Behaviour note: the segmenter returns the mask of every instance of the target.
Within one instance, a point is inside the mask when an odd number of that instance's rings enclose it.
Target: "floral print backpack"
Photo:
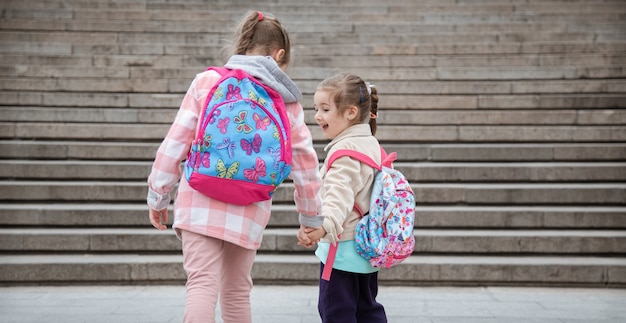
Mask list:
[[[413,234],[415,214],[415,196],[405,176],[399,171],[393,168],[392,163],[396,158],[396,153],[387,154],[381,146],[382,165],[379,165],[369,157],[359,152],[346,149],[338,150],[329,157],[328,168],[337,157],[350,156],[378,170],[374,180],[369,212],[365,214],[355,205],[355,209],[363,216],[356,227],[354,240],[357,253],[369,261],[374,268],[388,268],[400,263],[411,255],[414,249],[415,239]],[[322,278],[329,281],[337,246],[331,245]]]

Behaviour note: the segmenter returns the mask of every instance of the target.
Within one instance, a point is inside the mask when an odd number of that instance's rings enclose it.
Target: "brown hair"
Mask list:
[[[281,60],[278,64],[288,66],[290,61],[290,40],[289,35],[285,29],[276,17],[269,13],[262,13],[258,11],[249,11],[240,21],[235,30],[232,38],[234,41],[230,46],[226,47],[224,51],[226,60],[233,55],[245,55],[250,52],[260,53],[260,55],[269,56],[274,50],[284,49],[285,53]]]
[[[317,90],[323,90],[330,91],[336,105],[339,113],[343,113],[347,109],[352,106],[358,107],[358,114],[357,123],[364,123],[369,117],[369,124],[373,135],[375,135],[377,128],[376,120],[378,108],[378,96],[376,87],[365,82],[357,75],[346,73],[340,73],[326,79],[318,85]]]

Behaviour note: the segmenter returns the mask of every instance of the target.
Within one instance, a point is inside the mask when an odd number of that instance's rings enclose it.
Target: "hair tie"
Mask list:
[[[262,21],[264,17],[263,13],[261,11],[257,11],[258,15],[258,21]]]

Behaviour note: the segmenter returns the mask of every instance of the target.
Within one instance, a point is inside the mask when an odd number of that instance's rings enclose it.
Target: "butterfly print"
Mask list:
[[[192,168],[197,170],[196,165],[197,165],[199,161],[198,159],[199,155],[196,148],[192,148],[189,158],[187,161],[188,166]]]
[[[246,139],[241,139],[240,143],[241,147],[246,153],[247,155],[251,155],[253,150],[256,154],[260,152],[261,145],[262,143],[262,139],[258,133],[257,133],[251,141],[250,141]]]
[[[278,170],[281,153],[279,149],[275,149],[271,147],[268,147],[267,149],[267,153],[275,160],[274,163],[273,168]]]
[[[266,176],[266,167],[265,163],[262,158],[257,157],[255,165],[253,168],[249,168],[244,170],[244,176],[245,178],[254,182],[258,182],[259,178],[259,177],[263,177]]]
[[[234,98],[241,100],[242,98],[241,93],[240,95],[241,89],[242,88],[233,86],[233,84],[229,84],[228,87],[228,91],[226,96],[226,100],[230,100]]]
[[[267,130],[267,126],[269,126],[271,122],[270,118],[266,116],[267,117],[261,117],[259,114],[255,113],[253,114],[253,118],[256,123],[256,129]]]
[[[210,153],[206,152],[207,153],[201,153],[201,159],[200,161],[203,167],[208,168],[210,167]]]
[[[280,138],[280,134],[278,130],[278,127],[276,126],[272,127],[274,128],[273,136],[275,139],[279,139]]]
[[[271,184],[272,186],[276,186],[276,177],[277,177],[276,173],[272,173],[268,176],[271,178]]]
[[[217,110],[214,110],[212,115],[209,121],[210,124],[214,124],[216,120],[216,116],[217,117],[221,115],[221,110],[215,109]]]
[[[218,159],[216,165],[216,169],[218,172],[218,177],[221,178],[232,179],[232,178],[238,171],[240,162],[233,162],[230,166],[226,167],[226,166],[222,159]]]
[[[238,116],[234,117],[234,121],[237,125],[236,129],[238,133],[239,132],[249,133],[253,131],[253,128],[249,125],[245,123],[245,120],[247,116],[247,111],[243,110],[239,112]]]
[[[227,149],[228,155],[231,158],[233,158],[234,154],[234,149],[235,151],[236,146],[235,142],[231,141],[231,139],[227,137],[228,138],[224,138],[223,142],[216,145],[216,148],[220,150]]]
[[[213,138],[212,135],[208,134],[205,134],[203,138],[202,145],[199,145],[199,151],[206,151],[210,148],[212,139]]]
[[[200,166],[201,165],[206,168],[210,167],[210,153],[206,152],[199,153],[197,148],[194,148],[192,151],[188,161],[187,162],[190,167],[197,171]]]
[[[219,128],[221,133],[226,135],[228,124],[230,121],[230,119],[231,118],[227,117],[226,118],[218,120],[218,128]]]
[[[219,100],[220,98],[224,96],[222,87],[218,87],[214,93],[213,96],[212,100],[215,101]]]
[[[250,89],[248,93],[248,95],[251,100],[258,101],[258,99],[256,95],[252,89]]]

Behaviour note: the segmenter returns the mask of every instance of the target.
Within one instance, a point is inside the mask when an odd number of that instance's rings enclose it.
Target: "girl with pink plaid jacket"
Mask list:
[[[223,322],[251,323],[250,296],[252,286],[251,271],[256,252],[260,245],[264,230],[269,220],[272,203],[271,199],[244,206],[229,204],[207,197],[192,189],[181,174],[180,163],[186,157],[195,134],[202,106],[211,88],[221,76],[213,71],[206,71],[197,75],[191,84],[182,102],[175,120],[159,148],[148,180],[149,190],[147,199],[150,211],[150,221],[155,228],[165,230],[171,191],[177,183],[178,189],[174,206],[174,220],[173,227],[178,237],[182,240],[183,266],[187,274],[187,296],[184,318],[184,322],[215,322],[215,308],[219,295]],[[284,72],[290,62],[290,50],[289,35],[275,17],[258,12],[250,12],[242,20],[237,28],[233,52],[225,66],[231,69],[241,69],[277,91],[283,97],[291,124],[291,138],[293,153],[290,177],[295,185],[294,201],[302,224],[308,227],[321,225],[321,217],[317,217],[321,208],[320,187],[321,183],[316,152],[313,148],[311,134],[304,121],[303,109],[299,102],[303,98],[300,90]]]

